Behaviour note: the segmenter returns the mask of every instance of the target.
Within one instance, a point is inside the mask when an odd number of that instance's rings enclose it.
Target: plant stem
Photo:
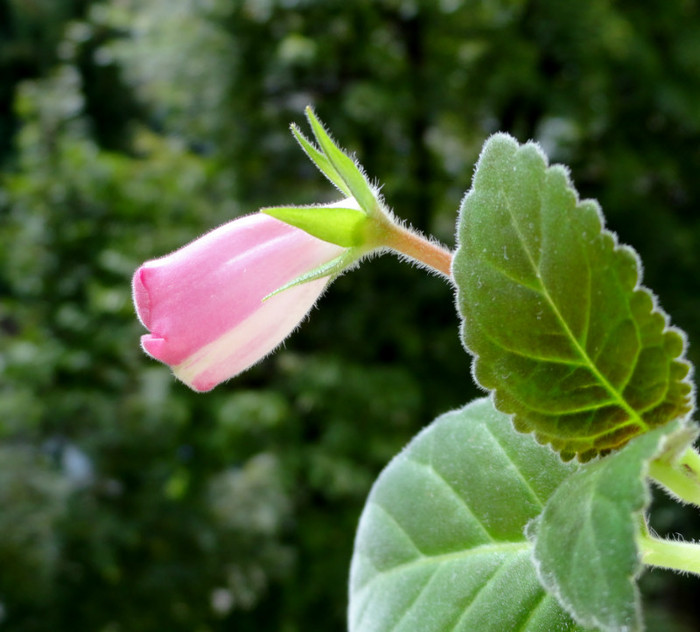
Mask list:
[[[383,245],[396,251],[446,277],[451,280],[452,252],[445,247],[407,228],[393,223],[384,227],[381,241]]]
[[[662,459],[658,459],[651,462],[649,472],[650,477],[663,486],[682,501],[700,506],[700,455],[692,447],[688,447],[679,460],[672,462]]]
[[[638,541],[642,556],[641,561],[647,565],[670,569],[682,572],[687,572],[700,575],[700,545],[694,543],[661,539],[653,537],[647,533],[640,535]]]

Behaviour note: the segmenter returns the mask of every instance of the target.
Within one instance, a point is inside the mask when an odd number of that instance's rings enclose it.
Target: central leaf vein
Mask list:
[[[599,370],[570,328],[568,323],[562,314],[552,297],[545,283],[538,265],[521,230],[511,204],[504,191],[502,189],[500,195],[502,202],[508,213],[511,224],[516,233],[523,250],[540,286],[540,292],[549,305],[556,319],[559,323],[566,336],[584,363],[594,376],[609,393],[615,401],[643,431],[648,430],[648,426],[627,402],[622,395],[607,379]]]

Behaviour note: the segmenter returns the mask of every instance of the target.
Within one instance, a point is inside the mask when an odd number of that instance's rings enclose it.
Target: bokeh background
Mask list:
[[[330,201],[338,196],[296,147],[287,127],[311,103],[342,144],[356,153],[398,214],[452,246],[456,213],[483,141],[497,129],[540,142],[553,160],[568,164],[581,195],[600,199],[610,227],[641,253],[647,283],[690,340],[690,359],[700,361],[700,12],[697,0],[585,0],[0,0],[0,630],[11,632],[171,632],[344,630],[346,587],[354,530],[371,481],[392,456],[432,418],[477,396],[459,339],[450,286],[389,256],[372,261],[337,281],[302,328],[278,354],[208,395],[194,395],[140,351],[129,285],[132,272],[143,260],[164,254],[216,225],[264,205]],[[642,579],[650,631],[700,630],[699,581],[655,570]],[[700,538],[700,514],[656,498],[652,522],[658,531]]]

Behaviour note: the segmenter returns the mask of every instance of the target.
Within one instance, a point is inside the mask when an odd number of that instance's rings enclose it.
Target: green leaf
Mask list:
[[[582,461],[621,446],[635,436],[687,414],[692,409],[689,364],[684,360],[685,340],[681,331],[667,326],[667,319],[648,290],[639,286],[639,260],[632,249],[618,245],[613,234],[604,229],[601,212],[595,201],[580,201],[563,166],[550,166],[536,144],[520,145],[511,138],[500,133],[487,141],[477,167],[472,188],[462,204],[453,272],[458,289],[457,304],[463,320],[462,333],[465,346],[474,354],[474,377],[484,387],[493,390],[497,408],[513,415],[516,428],[524,432],[534,432],[539,442],[548,442],[567,459],[577,454]]]
[[[349,619],[350,632],[478,632],[580,630],[539,583],[531,557],[531,546],[523,534],[526,523],[537,516],[559,483],[577,468],[572,464],[564,464],[552,451],[515,432],[507,416],[495,410],[490,400],[481,399],[460,410],[442,416],[420,434],[384,470],[373,487],[360,520],[351,568]]]
[[[332,167],[337,173],[358,203],[368,214],[372,215],[376,212],[378,203],[372,188],[357,163],[344,153],[332,140],[311,108],[307,106],[306,113],[314,134],[319,145]]]
[[[340,175],[323,153],[318,150],[300,131],[296,125],[292,124],[291,128],[292,132],[306,154],[322,173],[343,193],[348,197],[352,197],[352,193]]]
[[[270,207],[261,209],[261,212],[276,218],[288,224],[296,227],[322,240],[344,247],[362,246],[364,240],[363,229],[368,220],[368,216],[360,209],[323,206],[310,206],[308,207]]]
[[[672,423],[633,439],[623,449],[602,459],[585,465],[563,482],[550,498],[541,516],[528,526],[528,537],[535,543],[534,553],[540,578],[544,586],[552,592],[581,625],[596,627],[606,632],[634,632],[643,629],[639,593],[635,581],[642,568],[636,541],[642,522],[642,513],[649,501],[648,487],[644,479],[648,469],[648,461],[655,456],[670,432],[678,428],[678,423]],[[680,432],[686,442],[689,436],[683,427]]]

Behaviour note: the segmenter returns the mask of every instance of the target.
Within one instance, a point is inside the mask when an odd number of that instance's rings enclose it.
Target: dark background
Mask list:
[[[221,222],[264,205],[320,202],[338,198],[294,143],[287,126],[311,103],[343,145],[356,153],[399,216],[452,246],[456,212],[484,140],[497,129],[540,141],[552,160],[566,163],[582,196],[599,198],[611,228],[642,254],[646,282],[691,341],[689,356],[697,364],[700,345],[700,10],[696,0],[603,1],[500,0],[0,0],[0,629],[15,632],[171,632],[344,630],[346,587],[354,530],[370,483],[394,453],[437,415],[477,395],[458,336],[451,289],[442,281],[385,256],[336,281],[310,319],[282,350],[243,376],[206,395],[194,395],[140,351],[129,286],[132,272],[142,261],[168,252]],[[699,630],[698,581],[655,570],[642,579],[649,630],[665,632]],[[661,532],[700,538],[698,513],[658,498],[651,522]]]

